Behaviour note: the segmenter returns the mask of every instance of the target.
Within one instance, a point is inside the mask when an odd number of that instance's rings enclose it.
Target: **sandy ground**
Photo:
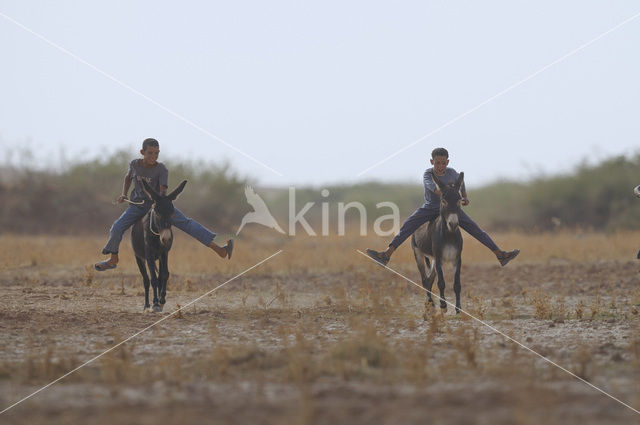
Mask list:
[[[142,284],[131,265],[103,273],[92,273],[83,258],[61,265],[47,264],[32,245],[33,258],[17,255],[3,266],[1,277],[0,333],[3,347],[0,356],[0,408],[5,408],[159,320],[166,319],[0,416],[0,423],[32,424],[189,423],[332,424],[338,423],[531,424],[640,424],[640,415],[479,322],[453,310],[425,309],[423,291],[354,253],[340,265],[338,260],[316,267],[283,252],[269,267],[257,268],[193,304],[187,304],[266,255],[240,257],[238,268],[207,273],[202,259],[194,257],[192,267],[184,259],[172,274],[164,313],[143,312]],[[634,408],[640,410],[640,282],[637,262],[597,258],[581,261],[568,258],[520,259],[504,268],[482,258],[463,265],[462,307],[470,314]],[[396,264],[398,271],[416,280],[416,267],[403,257]],[[446,293],[448,301],[454,297],[449,282]],[[178,305],[188,307],[172,316]]]

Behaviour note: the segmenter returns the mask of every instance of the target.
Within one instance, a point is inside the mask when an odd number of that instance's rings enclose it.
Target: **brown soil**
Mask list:
[[[1,415],[0,423],[32,424],[209,423],[317,424],[420,423],[447,424],[640,424],[640,415],[466,315],[424,308],[424,292],[351,250],[343,261],[312,268],[308,255],[295,257],[307,247],[302,241],[292,249],[288,247],[267,267],[255,269],[193,304],[188,303],[280,248],[257,253],[238,252],[238,269],[207,273],[196,256],[191,267],[186,259],[173,269],[164,313],[143,313],[142,285],[131,263],[105,273],[94,273],[80,264],[91,264],[83,255],[62,265],[47,263],[44,257],[13,254],[0,274],[0,333],[3,347],[0,357],[0,411],[159,320],[165,320]],[[504,269],[489,261],[474,260],[463,265],[462,307],[467,312],[636,409],[640,409],[640,281],[636,262],[611,260],[529,259],[524,255]],[[389,265],[416,281],[417,269],[404,255]],[[326,246],[316,246],[312,257],[336,254]],[[445,296],[454,299],[449,279]],[[169,318],[179,305],[188,307]]]

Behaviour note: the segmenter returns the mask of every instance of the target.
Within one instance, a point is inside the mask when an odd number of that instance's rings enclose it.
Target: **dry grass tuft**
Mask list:
[[[470,329],[465,326],[460,326],[454,331],[449,340],[466,361],[467,365],[473,368],[477,368],[477,356],[479,348],[479,333],[477,327]]]
[[[534,308],[534,317],[538,319],[547,320],[552,319],[553,313],[551,306],[551,297],[539,290],[537,290],[530,296],[530,301]]]
[[[176,304],[175,310],[173,310],[177,312],[171,317],[174,319],[184,319],[184,316],[182,312],[183,311],[181,306],[179,305],[181,304]]]
[[[584,315],[584,308],[585,306],[582,300],[580,300],[577,304],[575,308],[575,315],[578,320],[582,320]]]
[[[367,322],[354,322],[355,331],[353,335],[348,336],[333,346],[329,352],[330,360],[333,367],[343,378],[349,380],[357,377],[372,376],[379,376],[379,370],[394,365],[396,360],[394,353],[389,340],[382,336],[373,325]]]
[[[56,348],[55,344],[49,343],[45,346],[44,352],[36,349],[31,341],[27,349],[27,353],[19,366],[15,367],[11,374],[9,366],[4,368],[7,373],[15,381],[20,383],[37,384],[47,383],[52,380],[56,379],[81,364],[74,355],[63,355],[56,353]]]

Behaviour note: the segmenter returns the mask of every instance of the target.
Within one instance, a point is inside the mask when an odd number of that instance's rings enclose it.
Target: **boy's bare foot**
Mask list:
[[[225,258],[226,257],[230,259],[233,251],[233,239],[229,239],[227,243],[224,247],[222,247],[218,245],[214,242],[212,241],[209,246],[212,250],[218,254],[221,258]]]
[[[520,252],[519,248],[511,251],[501,251],[500,253],[496,254],[496,256],[500,263],[503,267],[509,263],[512,259],[513,260]]]

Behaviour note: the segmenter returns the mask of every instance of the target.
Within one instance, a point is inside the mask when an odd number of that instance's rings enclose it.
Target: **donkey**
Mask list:
[[[461,257],[463,242],[460,230],[458,226],[461,201],[460,189],[464,178],[464,172],[460,173],[456,182],[451,185],[444,185],[432,171],[433,180],[441,194],[440,215],[434,220],[426,223],[414,232],[411,242],[416,263],[422,279],[422,285],[427,291],[427,302],[434,306],[431,290],[436,274],[438,278],[437,282],[440,294],[440,308],[446,310],[447,306],[445,299],[445,282],[442,269],[443,261],[450,262],[454,265],[454,284],[453,288],[456,296],[456,313],[458,314],[461,308],[460,299],[461,285],[460,281]],[[425,269],[425,262],[428,269],[428,273]]]
[[[169,277],[168,262],[168,253],[172,246],[173,236],[171,228],[171,222],[174,211],[173,202],[183,190],[187,182],[183,181],[175,190],[168,195],[159,194],[142,179],[143,188],[154,202],[152,207],[143,218],[133,225],[131,235],[131,240],[138,267],[142,276],[145,292],[145,301],[144,310],[149,309],[149,285],[153,286],[153,312],[162,312],[165,301],[167,282]],[[156,260],[159,260],[159,275],[156,271]],[[150,281],[145,267],[148,266],[151,277]]]

